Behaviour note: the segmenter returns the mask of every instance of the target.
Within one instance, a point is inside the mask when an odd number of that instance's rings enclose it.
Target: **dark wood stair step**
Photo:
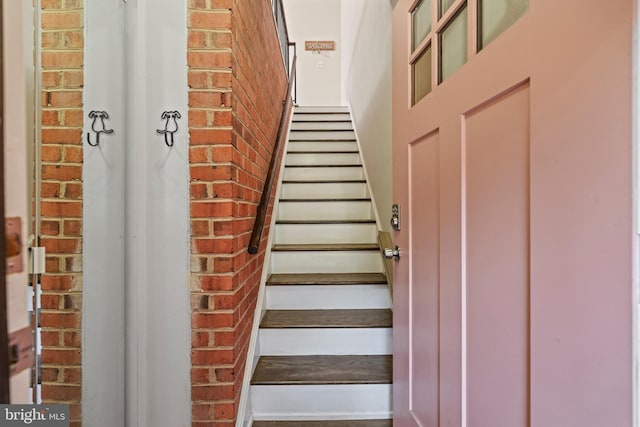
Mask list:
[[[353,127],[351,128],[325,128],[319,127],[300,129],[294,129],[292,126],[291,132],[329,132],[350,131],[354,131]],[[308,123],[316,123],[320,124],[339,123],[337,122],[327,122],[329,121],[320,122],[316,121],[312,122],[305,122]],[[296,121],[292,122],[296,124]],[[301,123],[299,120],[297,123]]]
[[[307,150],[305,151],[287,151],[287,154],[306,154],[304,155],[325,154],[359,154],[359,151],[355,150],[345,151],[315,151]]]
[[[302,273],[300,274],[271,274],[267,281],[267,285],[350,285],[369,284],[387,284],[386,276],[382,273]]]
[[[329,117],[321,119],[314,120],[310,120],[307,118],[296,118],[295,115],[292,121],[295,123],[297,122],[300,123],[318,123],[316,122],[322,123],[329,122],[334,123],[338,123],[351,122],[351,119],[338,119]],[[347,113],[335,113],[338,114],[349,114]],[[316,113],[307,113],[310,114],[318,114]],[[321,114],[325,114],[323,113],[318,113]]]
[[[314,355],[312,356],[264,356],[260,357],[251,381],[251,385],[311,385],[334,384],[392,384],[392,355]]]
[[[291,224],[298,225],[321,224],[362,224],[375,223],[375,220],[371,219],[351,219],[349,220],[280,220],[276,221],[276,224]]]
[[[352,138],[334,138],[328,139],[330,138],[310,139],[303,139],[289,138],[289,142],[355,142],[356,140]]]
[[[312,421],[293,420],[285,421],[254,421],[252,425],[254,427],[392,427],[394,422],[390,419],[385,420],[332,420],[322,421],[324,420]]]
[[[282,183],[285,184],[317,184],[338,183],[366,183],[366,180],[362,179],[354,179],[352,180],[283,180]]]
[[[324,109],[326,110],[314,111],[298,111],[294,110],[294,115],[314,114],[349,114],[349,111],[345,111],[333,110]],[[312,107],[307,107],[310,108],[314,108],[317,106],[310,106]],[[303,109],[306,106],[302,106]]]
[[[291,203],[292,202],[369,202],[372,200],[369,198],[321,198],[323,199],[317,198],[319,199],[280,199],[279,202]]]
[[[267,310],[261,321],[260,328],[270,329],[281,328],[386,328],[392,327],[392,313],[390,309],[337,309],[333,310]]]
[[[319,165],[313,164],[315,165],[285,165],[286,168],[321,168],[321,167],[325,168],[329,168],[358,167],[362,167],[362,164],[323,164]]]
[[[337,129],[334,128],[330,129],[291,129],[291,132],[332,132],[349,131],[353,131],[353,129]]]
[[[378,244],[372,243],[349,243],[345,244],[277,244],[272,247],[272,251],[346,251],[379,250]]]

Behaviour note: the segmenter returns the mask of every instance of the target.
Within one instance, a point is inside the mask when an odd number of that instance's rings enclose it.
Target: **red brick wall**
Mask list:
[[[189,0],[188,38],[190,155],[192,244],[192,393],[194,426],[232,426],[235,418],[264,254],[264,242],[269,232],[269,214],[260,253],[252,256],[246,250],[275,139],[286,90],[286,81],[269,0]],[[42,278],[43,399],[47,402],[71,403],[73,426],[80,426],[81,373],[82,234],[83,8],[83,0],[42,0],[43,130],[40,148],[42,155],[42,243],[47,249],[47,272]]]
[[[270,228],[265,226],[261,251],[256,255],[248,255],[247,249],[256,211],[274,145],[287,84],[269,0],[189,0],[188,27],[189,103],[192,240],[191,244],[192,376],[193,426],[232,426],[236,416],[253,317],[262,270],[265,242]]]
[[[80,426],[81,368],[82,234],[82,131],[83,113],[82,102],[83,68],[83,0],[42,0],[42,65],[43,69],[42,80],[42,138],[40,147],[42,158],[41,214],[42,244],[47,250],[46,273],[42,277],[42,310],[41,315],[42,337],[42,396],[45,403],[71,403],[72,426]]]

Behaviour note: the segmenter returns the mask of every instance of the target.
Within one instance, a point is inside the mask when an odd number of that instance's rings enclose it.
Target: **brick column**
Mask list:
[[[42,157],[42,185],[39,190],[42,197],[41,209],[42,245],[47,249],[46,272],[42,277],[42,312],[41,316],[42,336],[42,398],[47,403],[71,403],[71,426],[80,426],[81,372],[82,223],[82,126],[83,120],[82,97],[83,75],[83,0],[42,0],[42,65],[43,69],[42,116],[42,140],[40,146]]]
[[[234,426],[264,256],[264,244],[270,228],[265,227],[262,251],[257,255],[248,255],[247,248],[256,212],[274,144],[286,90],[286,79],[269,0],[244,1],[238,0],[190,0],[188,20],[189,32],[188,60],[189,70],[189,105],[192,238],[191,242],[192,376],[193,426]]]

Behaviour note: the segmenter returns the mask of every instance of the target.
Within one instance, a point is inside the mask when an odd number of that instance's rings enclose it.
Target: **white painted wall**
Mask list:
[[[33,73],[33,56],[25,54],[25,46],[32,42],[32,28],[25,25],[32,12],[31,2],[16,2],[12,0],[3,0],[3,19],[4,33],[2,39],[3,44],[4,84],[4,139],[5,217],[20,217],[22,222],[22,235],[23,273],[7,274],[8,330],[12,332],[29,327],[30,321],[27,309],[29,296],[28,277],[28,257],[27,246],[29,214],[27,197],[28,193],[28,153],[28,134],[27,114],[30,107],[29,83],[26,78]],[[31,403],[29,369],[11,378],[10,382],[11,396],[11,403]]]
[[[343,61],[344,78],[343,87],[347,102],[351,108],[355,127],[359,140],[370,183],[383,230],[389,231],[392,195],[391,104],[391,51],[392,7],[389,0],[348,0],[342,2],[342,43],[344,48]]]
[[[112,425],[174,427],[191,426],[190,377],[189,235],[186,27],[186,0],[110,0],[86,4],[85,110],[107,110],[110,116],[108,126],[116,131],[111,135],[102,135],[100,147],[89,147],[85,141],[83,347],[83,420],[86,427]],[[178,110],[182,115],[173,148],[168,147],[156,130],[165,127],[161,115],[164,110]],[[92,122],[85,118],[85,132]]]
[[[85,116],[83,142],[84,146],[83,185],[83,273],[82,348],[83,385],[82,414],[87,426],[124,425],[125,397],[125,261],[124,257],[125,209],[125,146],[127,142],[125,133],[126,111],[124,100],[125,80],[124,57],[124,25],[125,3],[116,1],[85,3],[85,85],[84,96]],[[106,111],[110,118],[105,121],[107,129],[114,129],[114,134],[101,135],[99,147],[90,147],[85,139],[88,131],[95,144],[95,136],[91,129],[92,120],[86,116],[92,110]]]
[[[343,0],[284,0],[284,5],[290,41],[297,43],[298,60],[297,65],[297,104],[307,106],[332,106],[343,105],[342,84],[341,5]],[[336,51],[305,52],[305,44],[306,40],[329,40],[336,41]]]
[[[127,45],[127,90],[126,203],[128,215],[125,228],[127,303],[127,426],[190,427],[191,423],[190,355],[191,331],[189,295],[189,180],[187,108],[187,0],[128,0],[126,17]],[[173,148],[167,147],[162,136],[155,131],[164,127],[161,115],[164,110],[178,110],[182,115]]]
[[[347,96],[348,78],[352,59],[355,53],[354,50],[358,35],[358,30],[360,26],[362,17],[367,0],[350,0],[342,2],[341,15],[341,19],[342,57],[342,75],[343,77],[341,81],[343,101],[344,106],[349,104]]]

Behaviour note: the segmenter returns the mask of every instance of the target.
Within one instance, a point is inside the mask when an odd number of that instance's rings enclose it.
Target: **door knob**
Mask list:
[[[389,248],[385,248],[384,251],[384,255],[386,259],[390,259],[394,258],[395,260],[399,260],[400,258],[400,250],[398,246],[396,245],[394,249]]]

